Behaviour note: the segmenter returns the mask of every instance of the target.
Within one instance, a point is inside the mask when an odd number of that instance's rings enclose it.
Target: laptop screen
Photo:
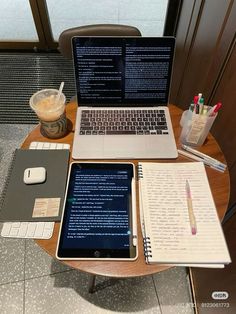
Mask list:
[[[129,104],[154,104],[167,105],[168,101],[175,44],[175,39],[171,37],[75,37],[72,40],[77,96],[78,104],[105,105],[110,105],[126,106]]]

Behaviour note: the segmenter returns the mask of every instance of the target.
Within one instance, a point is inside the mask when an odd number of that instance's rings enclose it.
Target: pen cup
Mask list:
[[[196,114],[187,110],[185,110],[181,118],[180,124],[182,127],[182,129],[180,137],[180,142],[185,145],[192,146],[199,146],[203,145],[214,122],[218,114],[217,114],[213,116],[209,116],[201,114]]]

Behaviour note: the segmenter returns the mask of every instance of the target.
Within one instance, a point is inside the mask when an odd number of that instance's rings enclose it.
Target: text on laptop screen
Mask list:
[[[73,49],[75,73],[77,91],[78,103],[95,105],[104,104],[120,104],[120,105],[149,103],[166,105],[168,103],[169,91],[175,43],[175,39],[170,37],[161,37],[157,38],[151,37],[128,37],[124,38],[118,37],[74,37],[72,41],[73,43]]]

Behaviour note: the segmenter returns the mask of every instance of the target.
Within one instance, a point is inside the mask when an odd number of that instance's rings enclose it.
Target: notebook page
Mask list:
[[[141,197],[142,205],[141,205],[144,217],[146,237],[150,237],[152,253],[152,257],[149,257],[149,263],[158,262],[168,264],[196,264],[200,263],[205,264],[222,264],[230,262],[230,258],[222,229],[220,223],[212,196],[204,166],[202,162],[180,163],[145,163],[140,163],[143,177],[140,180]],[[197,231],[196,235],[192,235],[189,218],[186,193],[186,179],[190,183],[192,197],[193,211],[196,219]]]
[[[139,206],[140,221],[141,227],[142,237],[145,238],[146,236],[144,222],[144,216],[142,204],[142,199],[141,186],[139,183],[139,201],[140,199]]]

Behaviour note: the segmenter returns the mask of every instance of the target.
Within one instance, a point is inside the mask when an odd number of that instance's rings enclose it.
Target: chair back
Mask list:
[[[96,24],[94,25],[88,25],[72,28],[65,30],[60,34],[59,39],[59,50],[64,57],[70,59],[72,59],[72,52],[71,41],[72,37],[77,36],[141,36],[141,32],[135,27],[126,25],[112,24]]]

